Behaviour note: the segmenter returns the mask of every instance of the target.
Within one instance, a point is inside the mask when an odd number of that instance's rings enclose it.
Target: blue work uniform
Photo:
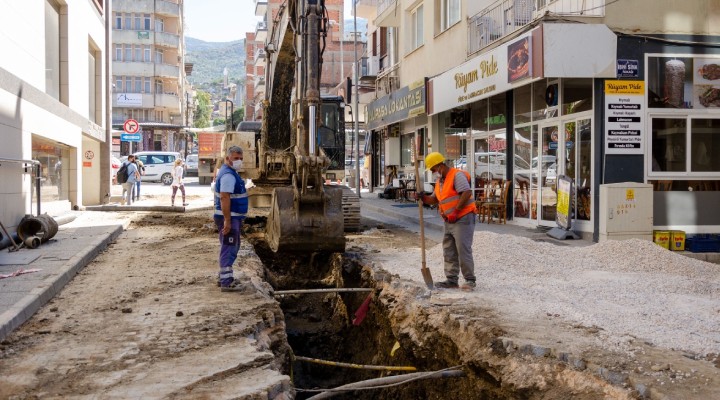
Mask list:
[[[225,164],[223,164],[218,173],[216,179],[214,204],[215,204],[214,220],[219,231],[220,247],[219,262],[220,272],[219,277],[221,286],[228,286],[234,281],[233,272],[233,265],[237,257],[240,245],[240,233],[243,221],[246,216],[248,209],[248,197],[245,186],[245,182],[234,169]],[[224,217],[221,206],[221,193],[230,193],[231,229],[228,235],[223,235]]]

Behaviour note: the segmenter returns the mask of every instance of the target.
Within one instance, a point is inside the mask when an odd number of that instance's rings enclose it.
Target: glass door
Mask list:
[[[534,158],[531,166],[534,170],[538,187],[537,213],[539,225],[550,226],[554,226],[556,213],[557,199],[557,194],[555,188],[558,171],[558,165],[563,165],[560,159],[564,154],[558,151],[565,144],[563,138],[559,134],[560,125],[556,123],[551,124],[541,125],[540,130],[540,155]]]
[[[591,217],[591,188],[592,166],[592,145],[591,118],[579,118],[577,119],[563,121],[564,133],[564,142],[561,166],[558,170],[558,174],[566,175],[573,179],[575,187],[571,204],[571,217],[578,221],[589,221]]]

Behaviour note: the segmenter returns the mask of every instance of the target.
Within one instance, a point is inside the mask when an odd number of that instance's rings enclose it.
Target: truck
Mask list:
[[[202,131],[198,133],[198,179],[200,185],[209,185],[212,181],[214,177],[218,159],[222,157],[222,144],[224,132],[216,131]]]

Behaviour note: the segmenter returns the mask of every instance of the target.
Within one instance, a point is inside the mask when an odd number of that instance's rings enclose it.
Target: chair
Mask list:
[[[492,222],[494,212],[497,213],[498,218],[498,222],[505,224],[507,219],[507,198],[510,186],[512,182],[510,180],[506,180],[503,184],[501,193],[499,201],[495,201],[483,203],[480,207],[484,210],[481,211],[481,215],[487,215],[488,219],[488,224]]]
[[[496,183],[492,182],[486,181],[484,185],[480,189],[478,198],[475,201],[478,217],[480,222],[484,222],[485,216],[487,215],[486,210],[483,206],[486,203],[493,202],[497,202],[496,193],[497,188]]]
[[[410,201],[415,201],[417,198],[417,193],[416,182],[413,178],[413,180],[409,180],[406,182],[406,186],[404,190],[404,196],[405,200]]]

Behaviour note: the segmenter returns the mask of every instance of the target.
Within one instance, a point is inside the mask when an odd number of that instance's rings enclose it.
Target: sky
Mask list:
[[[260,18],[255,16],[255,0],[185,0],[184,5],[186,30],[184,35],[205,41],[224,42],[245,39],[245,32],[254,32]],[[352,17],[352,0],[344,0],[345,7],[344,14],[346,19]]]

